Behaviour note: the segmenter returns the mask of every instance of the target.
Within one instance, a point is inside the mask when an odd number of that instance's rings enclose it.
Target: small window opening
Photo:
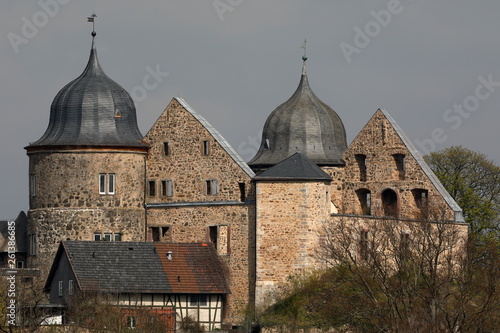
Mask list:
[[[204,141],[203,142],[203,146],[202,144],[203,148],[202,148],[203,150],[203,155],[209,155],[210,153],[210,149],[209,142],[210,141],[206,140]]]
[[[269,150],[270,148],[270,143],[269,139],[265,139],[264,148],[265,149]]]
[[[170,151],[169,142],[163,142],[163,151],[165,156],[166,156],[170,155]]]
[[[427,216],[428,210],[428,190],[424,189],[416,189],[412,190],[412,194],[413,194],[416,207],[418,208],[420,212],[423,216]]]
[[[149,182],[148,180],[148,195],[151,196],[156,196],[156,182],[154,180],[150,180]]]
[[[99,194],[111,194],[111,195],[115,194],[116,179],[116,175],[113,173],[108,174],[104,173],[100,173],[102,174],[99,174]]]
[[[396,193],[392,190],[391,189],[387,189],[382,192],[382,205],[384,213],[385,216],[392,217],[397,217],[398,215],[398,201]]]
[[[168,225],[164,227],[150,227],[151,233],[151,240],[154,242],[167,242],[171,240],[171,229]]]
[[[206,306],[207,304],[207,296],[205,295],[191,295],[190,298],[190,306]]]
[[[367,177],[367,176],[366,155],[362,154],[356,154],[355,157],[356,161],[358,165],[359,173],[359,180],[362,181],[366,181]]]
[[[112,241],[113,238],[112,233],[105,233],[103,239],[104,241],[108,241],[108,242]]]
[[[25,268],[25,262],[23,261],[17,260],[16,263],[16,267],[19,268]]]
[[[164,196],[172,196],[173,194],[173,184],[172,180],[162,180],[161,183],[161,195]]]
[[[29,251],[30,255],[36,255],[36,234],[30,234],[29,237]]]
[[[405,155],[401,154],[394,154],[393,156],[396,166],[396,179],[400,180],[404,180],[405,178]]]
[[[69,280],[68,283],[68,294],[71,295],[74,293],[74,287],[73,280]]]
[[[209,226],[209,238],[210,242],[214,245],[215,249],[217,249],[218,237],[218,230],[217,226]]]
[[[246,200],[246,184],[242,182],[240,182],[239,184],[238,182],[240,194],[240,201],[243,202]]]
[[[365,189],[360,189],[356,191],[361,208],[362,215],[371,215],[371,193],[369,190]]]
[[[217,194],[217,180],[207,180],[206,183],[206,194],[209,195],[213,195]]]
[[[102,194],[106,194],[106,174],[100,174],[99,177],[99,193]]]
[[[35,174],[31,174],[30,177],[30,192],[32,197],[34,197],[36,194],[36,178]]]
[[[133,329],[137,328],[137,324],[138,320],[137,317],[133,316],[128,316],[127,319],[127,327]]]
[[[101,241],[102,239],[102,235],[99,233],[95,233],[94,236],[94,241]]]
[[[58,284],[58,294],[59,296],[63,296],[64,287],[63,282],[64,281],[59,281]]]

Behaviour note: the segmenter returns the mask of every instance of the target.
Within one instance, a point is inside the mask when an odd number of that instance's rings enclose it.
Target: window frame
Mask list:
[[[148,180],[148,184],[147,188],[148,192],[148,197],[155,197],[156,195],[156,180]]]
[[[73,280],[69,280],[68,283],[68,295],[73,295],[74,291],[74,285]]]
[[[210,149],[210,140],[203,140],[202,143],[202,155],[205,156],[209,156],[211,152]]]
[[[36,195],[36,175],[34,174],[30,174],[30,193],[31,197],[35,197]]]
[[[205,181],[205,194],[208,195],[217,195],[218,193],[218,191],[217,180],[213,179],[209,179]]]
[[[36,234],[30,234],[29,237],[29,254],[32,255],[36,255],[37,251],[36,246]]]
[[[63,296],[64,292],[64,280],[63,282],[62,280],[58,282],[58,296]]]

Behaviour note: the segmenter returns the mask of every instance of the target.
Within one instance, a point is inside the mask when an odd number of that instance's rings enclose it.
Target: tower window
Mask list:
[[[36,195],[36,178],[35,174],[30,174],[30,193],[32,197]]]
[[[156,184],[155,180],[152,180],[148,181],[148,195],[152,197],[155,196],[156,196]]]
[[[401,154],[394,154],[393,157],[395,162],[396,170],[396,179],[400,180],[404,180],[405,178],[405,155]]]
[[[355,157],[356,161],[358,165],[359,173],[359,180],[362,181],[366,181],[367,177],[367,176],[366,155],[362,154],[356,154]]]
[[[204,156],[205,154],[205,156],[210,154],[210,149],[209,142],[210,141],[206,140],[202,142],[202,152]]]
[[[100,174],[99,175],[99,194],[103,194],[103,195],[107,194],[111,194],[111,195],[115,194],[116,176],[114,173],[106,174],[107,173],[102,173]]]
[[[36,234],[30,234],[29,237],[29,254],[32,255],[36,255]]]
[[[206,194],[209,195],[213,195],[217,194],[217,180],[206,180]]]

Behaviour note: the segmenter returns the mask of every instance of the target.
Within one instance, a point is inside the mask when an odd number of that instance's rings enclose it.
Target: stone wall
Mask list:
[[[153,234],[152,228],[160,228],[161,232],[168,232],[164,240],[178,242],[214,242],[222,261],[227,266],[231,293],[228,295],[225,322],[235,324],[239,323],[244,317],[245,310],[249,303],[253,302],[255,274],[254,270],[255,254],[255,193],[251,170],[242,168],[223,146],[228,145],[213,128],[190,108],[173,99],[143,139],[151,147],[147,158],[146,185],[147,223],[150,240]],[[168,180],[172,182],[171,190],[166,188]],[[151,185],[155,186],[155,190],[150,192]]]
[[[35,192],[30,193],[30,208],[28,212],[30,241],[35,236],[36,248],[36,256],[29,256],[28,264],[33,267],[40,267],[47,270],[55,255],[60,240],[94,240],[94,233],[118,235],[123,241],[141,241],[145,239],[144,181],[145,153],[141,152],[120,150],[96,150],[83,149],[79,150],[28,152],[30,160],[29,174]],[[101,174],[115,174],[114,194],[100,194],[99,182]],[[106,193],[110,190],[106,185]]]
[[[382,111],[378,110],[350,145],[343,157],[346,163],[343,199],[343,209],[338,213],[366,215],[361,203],[359,192],[368,190],[370,194],[370,215],[379,216],[387,215],[385,204],[390,200],[385,200],[391,195],[395,196],[395,201],[396,216],[403,218],[420,218],[425,217],[431,209],[438,209],[440,214],[451,220],[455,217],[453,211],[448,205],[429,178],[424,172],[420,164],[416,161],[395,129],[385,116]],[[363,172],[360,159],[365,158],[364,163],[367,171]],[[428,197],[422,199],[422,195]]]
[[[174,98],[146,135],[144,141],[150,145],[150,150],[147,161],[147,182],[154,182],[156,188],[155,195],[150,195],[147,190],[146,203],[194,202],[192,201],[235,201],[254,200],[255,196],[251,178],[235,161],[212,135],[206,127],[178,102]],[[162,190],[162,181],[172,180],[173,188],[172,195],[163,195]],[[216,181],[216,190],[207,194],[207,181]]]
[[[254,299],[255,267],[255,204],[239,204],[237,205],[227,205],[215,206],[211,205],[201,206],[187,206],[156,208],[149,208],[147,212],[147,225],[164,226],[170,228],[172,242],[210,242],[210,227],[221,226],[217,241],[220,246],[227,244],[219,257],[227,269],[231,294],[227,295],[227,304],[225,321],[236,325],[243,320],[246,308]]]
[[[280,284],[286,281],[287,277],[303,273],[306,271],[318,268],[319,263],[316,258],[316,253],[321,226],[329,219],[330,199],[327,194],[331,184],[322,182],[261,181],[256,184],[257,198],[257,226],[256,301],[257,305],[262,305],[273,301],[273,292],[277,291]]]

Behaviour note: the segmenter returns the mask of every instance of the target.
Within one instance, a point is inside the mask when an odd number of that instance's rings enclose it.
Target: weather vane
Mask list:
[[[304,62],[305,61],[307,60],[306,50],[307,46],[306,47],[307,42],[306,39],[305,39],[303,44],[300,44],[300,48],[303,48],[304,50],[304,54],[302,58]]]
[[[95,17],[97,17],[97,16],[94,11],[90,17],[88,17],[88,21],[86,22],[92,22],[93,26],[92,35],[94,38],[96,34],[95,29]]]

